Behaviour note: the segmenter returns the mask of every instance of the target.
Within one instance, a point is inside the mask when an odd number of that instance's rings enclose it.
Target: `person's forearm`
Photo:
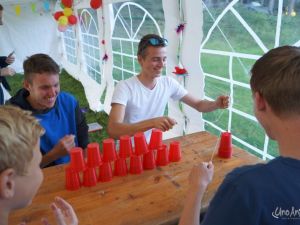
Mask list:
[[[215,110],[219,108],[218,107],[215,101],[203,100],[201,100],[197,105],[197,110],[200,112],[210,112]]]
[[[53,151],[48,152],[47,154],[43,155],[40,165],[41,168],[44,168],[45,167],[57,159],[59,157],[56,157],[53,153]]]
[[[154,126],[153,118],[136,123],[129,124],[127,123],[116,123],[118,122],[108,124],[108,132],[109,136],[115,139],[118,139],[120,136],[125,135],[133,136],[135,133],[139,132],[143,132],[153,128]]]
[[[184,208],[180,218],[179,225],[198,225],[200,224],[200,220],[201,202],[203,197],[204,191],[199,190],[195,190],[189,189],[188,192],[188,194],[186,198]]]

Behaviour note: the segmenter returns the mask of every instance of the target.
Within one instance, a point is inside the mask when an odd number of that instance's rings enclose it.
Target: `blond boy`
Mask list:
[[[31,202],[42,182],[43,178],[42,170],[40,169],[41,155],[39,148],[39,142],[40,136],[44,133],[44,129],[39,124],[37,120],[31,116],[31,113],[12,106],[1,106],[0,109],[0,191],[0,225],[7,225],[9,213],[14,210],[28,206]],[[61,198],[57,197],[51,205],[51,209],[52,209],[58,224],[62,225],[64,224],[77,225],[78,221],[76,215],[71,206]],[[43,224],[48,224],[47,219],[43,218],[41,222]]]

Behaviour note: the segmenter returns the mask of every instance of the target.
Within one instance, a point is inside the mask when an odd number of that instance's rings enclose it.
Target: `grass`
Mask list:
[[[82,84],[71,76],[64,70],[60,73],[60,81],[61,91],[65,91],[70,93],[74,95],[79,102],[81,108],[87,109],[85,116],[88,123],[97,122],[103,126],[102,132],[97,132],[89,133],[89,142],[95,142],[102,143],[102,140],[108,137],[106,130],[108,118],[108,115],[104,111],[98,112],[94,112],[90,110],[84,91]],[[13,95],[22,87],[23,75],[19,74],[12,77],[8,77],[8,81],[12,89],[11,93],[9,94]]]

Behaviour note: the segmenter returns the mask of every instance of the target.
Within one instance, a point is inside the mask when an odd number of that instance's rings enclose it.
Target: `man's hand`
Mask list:
[[[12,52],[12,53],[8,55],[5,61],[7,64],[11,64],[15,61],[15,57],[13,55],[14,52]]]
[[[54,202],[51,204],[51,208],[55,217],[57,225],[78,225],[78,219],[71,205],[63,199],[59,197],[56,197]],[[45,225],[50,225],[50,224],[46,218],[43,218],[42,220],[42,224]]]
[[[55,146],[53,150],[55,154],[57,157],[58,158],[66,155],[69,154],[70,150],[74,147],[75,147],[75,142],[74,140],[75,136],[73,135],[67,135],[60,139],[59,141]]]
[[[216,103],[217,108],[222,109],[228,108],[229,106],[229,96],[226,96],[223,95],[219,96],[215,101],[215,105]]]
[[[1,71],[0,72],[1,76],[12,76],[16,73],[14,69],[9,67],[4,67],[6,68],[2,68],[0,69]]]
[[[193,167],[191,172],[189,176],[189,180],[190,186],[193,190],[198,191],[200,191],[204,193],[205,190],[208,185],[212,180],[213,175],[214,171],[214,167],[212,163],[212,162],[207,163],[203,162],[198,165],[196,165]]]
[[[173,119],[169,117],[165,116],[163,117],[161,117],[153,118],[153,128],[159,129],[163,131],[164,132],[169,130],[172,129],[175,124],[177,124],[177,122]]]

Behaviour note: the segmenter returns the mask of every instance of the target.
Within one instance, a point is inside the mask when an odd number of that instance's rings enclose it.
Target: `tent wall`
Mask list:
[[[12,66],[17,72],[22,72],[22,63],[26,57],[36,53],[46,53],[50,55],[59,63],[62,51],[60,47],[60,38],[56,30],[56,24],[52,16],[52,12],[46,12],[40,2],[32,1],[18,1],[22,12],[17,17],[15,10],[15,5],[18,2],[9,1],[0,1],[4,8],[3,15],[4,26],[0,26],[0,51],[1,55],[7,55],[14,50],[15,51],[16,61]],[[36,2],[36,8],[35,12],[32,11],[31,4],[32,2]],[[54,1],[50,1],[50,8],[54,9]]]
[[[21,2],[22,15],[16,16],[14,5],[6,2],[4,12],[5,26],[0,27],[0,47],[2,55],[6,55],[15,49],[17,61],[13,66],[18,72],[22,71],[22,62],[27,56],[39,52],[47,53],[52,57],[75,78],[82,83],[91,109],[97,111],[104,110],[109,114],[112,94],[117,81],[114,77],[114,50],[112,44],[112,39],[120,40],[126,39],[126,43],[132,43],[137,44],[141,36],[147,34],[145,31],[136,32],[132,31],[126,38],[115,35],[115,24],[118,20],[114,4],[128,4],[124,1],[103,0],[103,6],[95,11],[91,11],[88,0],[75,1],[73,8],[75,15],[79,17],[81,22],[71,27],[64,33],[58,32],[57,23],[51,15],[56,11],[62,10],[59,2],[51,1],[51,12],[44,12],[41,1],[36,1],[36,12],[32,12],[30,4],[26,2]],[[201,28],[202,24],[201,1],[186,0],[179,1],[161,0],[164,13],[164,30],[156,25],[157,29],[155,32],[167,38],[169,42],[168,51],[168,62],[165,74],[176,79],[192,93],[199,97],[203,97],[203,77],[199,66],[199,51],[202,38]],[[168,108],[168,115],[176,119],[178,123],[171,133],[166,134],[165,137],[176,136],[204,129],[201,114],[192,109],[180,105],[176,102],[170,101]],[[153,16],[143,8],[143,1],[134,1],[125,6],[124,10],[135,7],[149,16]],[[190,72],[187,77],[177,76],[172,73],[175,66],[183,66]],[[99,51],[100,56],[89,58],[86,53],[95,50]],[[188,24],[183,32],[176,32],[176,27],[180,24]],[[98,44],[93,46],[85,39],[92,37],[94,41],[96,36]],[[98,71],[92,71],[96,61]],[[132,74],[137,74],[140,68],[135,68]],[[96,24],[97,28],[91,31],[92,24]],[[100,97],[105,94],[105,99],[100,102]],[[102,59],[106,53],[108,57],[106,61]],[[71,57],[68,52],[73,47]],[[133,50],[132,55],[137,54]],[[187,17],[187,13],[192,14]],[[101,44],[104,40],[105,44]]]

